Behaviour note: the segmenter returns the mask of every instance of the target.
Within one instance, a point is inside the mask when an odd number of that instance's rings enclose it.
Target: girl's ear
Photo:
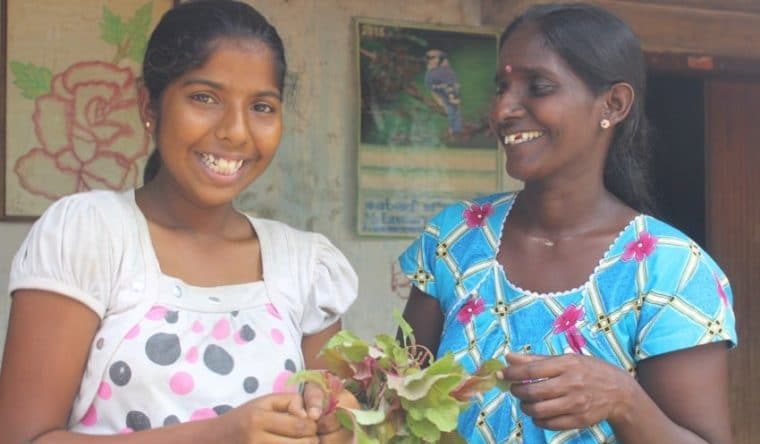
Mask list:
[[[144,86],[140,86],[138,90],[138,107],[141,121],[148,132],[152,132],[155,127],[156,122],[156,118],[153,104],[152,104],[148,90]]]
[[[635,97],[635,93],[632,87],[627,82],[620,82],[615,84],[609,89],[605,95],[605,100],[604,107],[605,109],[603,118],[607,119],[612,125],[616,125],[625,119],[629,113]]]

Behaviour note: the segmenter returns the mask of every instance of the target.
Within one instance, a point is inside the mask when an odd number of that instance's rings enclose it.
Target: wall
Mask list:
[[[253,4],[275,24],[283,37],[289,62],[289,81],[291,87],[286,98],[286,133],[276,159],[268,171],[240,199],[239,206],[260,216],[282,220],[294,226],[324,233],[346,254],[360,276],[360,297],[345,319],[344,326],[365,337],[381,332],[393,332],[392,307],[402,308],[404,302],[399,295],[407,293],[408,289],[400,289],[396,294],[391,289],[391,265],[409,241],[358,238],[355,233],[356,172],[355,140],[358,122],[354,45],[351,18],[357,16],[442,24],[477,25],[481,19],[480,0],[447,0],[425,1],[390,0],[256,0]],[[0,289],[5,294],[10,261],[31,224],[0,222]],[[4,343],[10,299],[4,295],[0,299],[0,345]]]

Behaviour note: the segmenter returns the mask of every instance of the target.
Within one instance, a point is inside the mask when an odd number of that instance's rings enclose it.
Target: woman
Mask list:
[[[404,315],[414,329],[418,342],[440,354],[451,352],[471,372],[486,358],[505,356],[507,365],[500,375],[512,383],[509,393],[493,391],[478,399],[460,417],[459,429],[468,442],[583,443],[731,443],[728,407],[727,352],[736,342],[730,287],[721,269],[703,250],[681,232],[646,213],[652,210],[646,180],[646,123],[643,104],[645,69],[639,42],[626,24],[601,8],[581,4],[533,6],[502,33],[491,124],[507,157],[507,173],[525,183],[519,193],[497,194],[453,205],[436,215],[399,261],[414,284]]]

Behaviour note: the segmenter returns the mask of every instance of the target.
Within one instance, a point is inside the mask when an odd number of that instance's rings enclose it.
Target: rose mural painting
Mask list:
[[[52,1],[40,2],[8,2],[6,76],[6,136],[3,149],[5,156],[0,214],[5,218],[28,218],[38,216],[50,203],[65,195],[93,189],[123,190],[139,185],[141,171],[149,150],[149,138],[138,119],[136,67],[142,57],[153,21],[172,5],[172,0],[111,2],[91,0],[76,11]]]

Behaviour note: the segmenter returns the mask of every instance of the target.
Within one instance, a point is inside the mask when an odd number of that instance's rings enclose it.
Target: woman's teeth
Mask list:
[[[542,136],[544,134],[540,131],[526,131],[528,132],[523,132],[511,134],[503,136],[503,140],[502,141],[504,145],[514,145],[530,141]]]
[[[228,160],[223,158],[219,158],[211,154],[205,153],[200,153],[200,156],[204,164],[213,172],[222,175],[234,175],[240,168],[244,161],[242,160]]]

